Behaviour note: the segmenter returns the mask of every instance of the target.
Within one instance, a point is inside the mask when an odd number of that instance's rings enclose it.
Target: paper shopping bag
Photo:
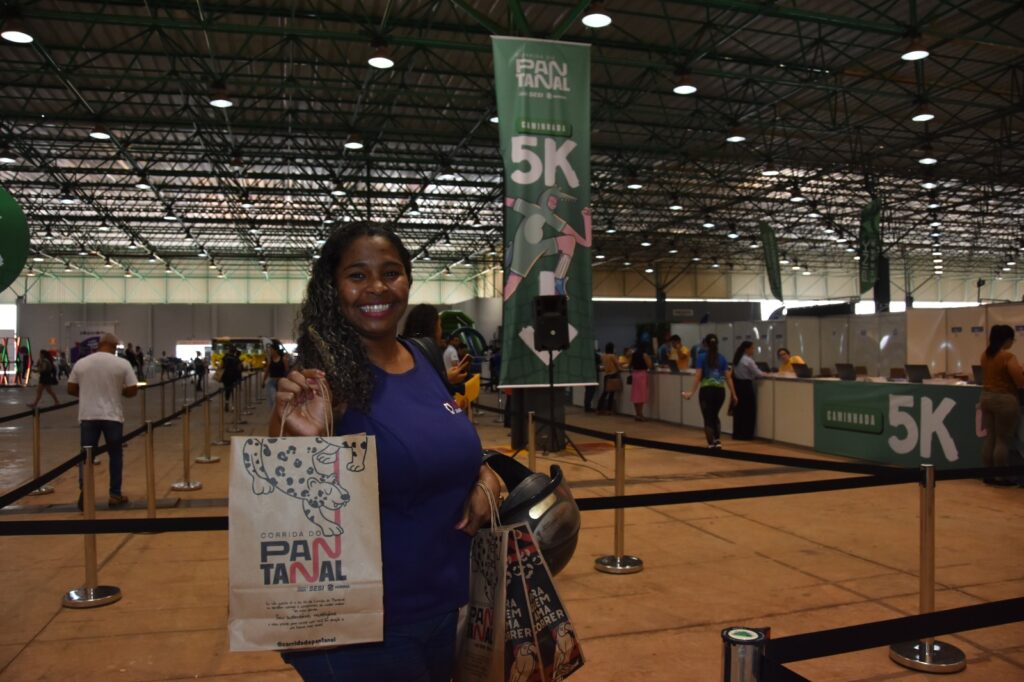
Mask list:
[[[469,602],[460,614],[459,636],[457,642],[457,662],[455,676],[456,682],[490,682],[504,679],[505,599],[507,548],[508,531],[500,528],[486,528],[478,532],[472,541]]]
[[[383,598],[377,460],[374,437],[362,434],[331,437],[232,438],[229,496],[229,635],[231,651],[273,650],[323,647],[383,640]]]

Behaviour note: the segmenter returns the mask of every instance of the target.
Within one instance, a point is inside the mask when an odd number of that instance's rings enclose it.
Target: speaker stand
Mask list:
[[[549,448],[556,438],[555,425],[555,417],[554,398],[555,394],[554,377],[554,373],[553,350],[549,348],[548,376],[549,380],[548,389],[549,412],[548,433],[542,453],[545,456],[549,455]],[[565,423],[563,417],[562,427],[565,440],[575,451],[582,461],[587,461],[580,450],[572,440],[565,428]]]

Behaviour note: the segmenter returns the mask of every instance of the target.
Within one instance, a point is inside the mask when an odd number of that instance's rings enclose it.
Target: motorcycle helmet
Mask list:
[[[568,564],[576,548],[580,527],[580,512],[558,465],[551,465],[550,476],[534,472],[513,458],[494,451],[484,451],[484,461],[503,481],[509,493],[499,508],[501,523],[507,525],[527,523],[552,574],[556,575]]]

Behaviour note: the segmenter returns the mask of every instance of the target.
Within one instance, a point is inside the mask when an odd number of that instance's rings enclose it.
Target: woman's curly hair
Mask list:
[[[325,372],[335,405],[343,403],[354,409],[368,410],[373,389],[373,378],[367,354],[357,331],[341,312],[341,305],[337,290],[336,272],[344,254],[355,240],[362,237],[384,237],[394,246],[404,266],[408,280],[412,282],[412,267],[411,256],[398,236],[387,228],[371,223],[360,222],[347,224],[334,231],[323,245],[320,258],[315,261],[304,300],[299,313],[297,351],[301,367],[321,369]]]

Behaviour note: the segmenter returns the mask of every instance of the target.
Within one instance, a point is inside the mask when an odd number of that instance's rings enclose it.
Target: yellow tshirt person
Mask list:
[[[780,362],[778,373],[783,374],[795,374],[793,367],[794,364],[806,364],[800,356],[796,355],[791,355],[788,349],[784,347],[778,349],[777,356]]]

